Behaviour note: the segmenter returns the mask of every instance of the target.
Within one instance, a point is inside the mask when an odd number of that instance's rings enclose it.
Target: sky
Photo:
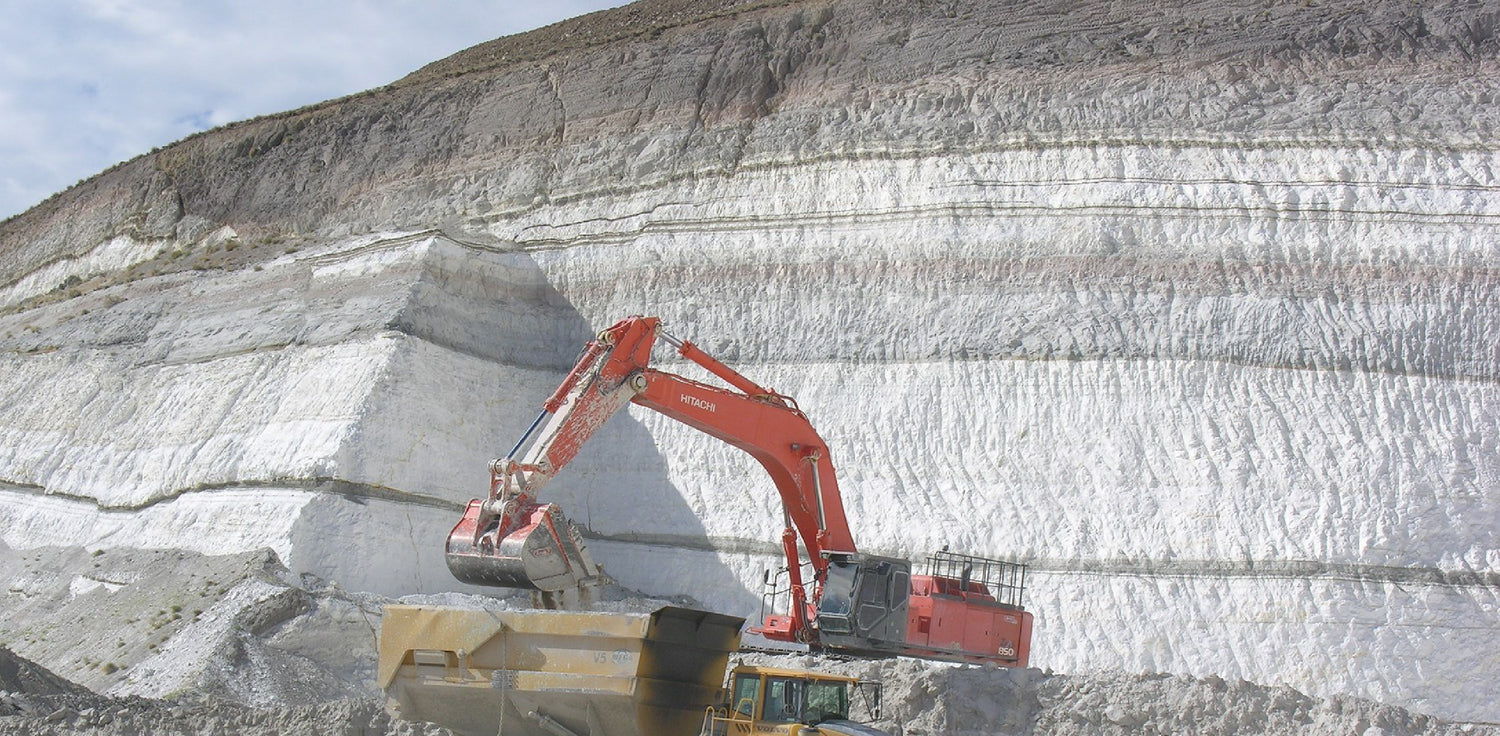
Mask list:
[[[115,164],[195,133],[230,122],[290,109],[383,85],[466,47],[600,9],[626,4],[626,0],[168,0],[0,0],[0,220],[23,211],[52,195]]]

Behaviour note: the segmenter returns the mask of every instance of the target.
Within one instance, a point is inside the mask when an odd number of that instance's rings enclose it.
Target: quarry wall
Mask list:
[[[1500,678],[1500,390],[1500,199],[1496,179],[1496,12],[1478,3],[1287,6],[1199,2],[1148,15],[1129,5],[1014,7],[984,3],[799,2],[729,5],[663,22],[670,3],[645,3],[610,16],[614,35],[564,53],[501,62],[503,47],[482,46],[378,91],[203,134],[113,169],[0,226],[0,540],[9,546],[180,547],[208,553],[271,547],[291,568],[387,595],[452,589],[441,546],[464,501],[484,491],[487,461],[511,446],[591,333],[630,313],[650,313],[755,380],[796,398],[828,441],[861,546],[915,558],[940,546],[1032,562],[1027,605],[1038,614],[1032,664],[1061,671],[1165,672],[1290,685],[1316,695],[1355,694],[1459,720],[1500,721],[1484,684]],[[753,616],[782,525],[774,491],[748,456],[635,408],[612,421],[547,491],[589,533],[595,556],[621,584],[655,595],[689,595],[720,611]]]

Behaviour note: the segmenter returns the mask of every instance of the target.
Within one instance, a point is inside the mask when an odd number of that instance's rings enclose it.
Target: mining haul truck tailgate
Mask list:
[[[379,643],[378,679],[391,711],[402,718],[434,722],[460,734],[492,736],[502,728],[505,736],[672,736],[697,734],[706,708],[716,701],[730,654],[738,648],[742,618],[668,606],[650,614],[536,611],[490,611],[452,607],[387,605]]]

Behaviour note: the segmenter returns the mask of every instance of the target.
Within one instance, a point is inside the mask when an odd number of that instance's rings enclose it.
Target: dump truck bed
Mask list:
[[[648,614],[536,611],[490,611],[455,607],[387,605],[380,640],[378,677],[391,711],[402,718],[434,722],[461,734],[492,736],[503,727],[506,736],[690,736],[697,733],[705,712],[719,693],[730,654],[738,648],[742,618],[669,606]]]

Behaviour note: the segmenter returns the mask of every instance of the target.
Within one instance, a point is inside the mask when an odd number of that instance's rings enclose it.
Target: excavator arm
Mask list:
[[[599,574],[580,537],[555,506],[538,502],[540,490],[569,463],[600,426],[629,402],[648,407],[746,451],[764,467],[778,490],[788,523],[782,542],[793,584],[793,621],[800,630],[813,613],[802,590],[799,537],[819,580],[828,563],[824,552],[856,552],[825,443],[791,399],[759,386],[693,345],[665,334],[655,318],[631,317],[607,329],[587,345],[575,366],[543,406],[543,410],[510,454],[492,464],[489,498],[473,500],[447,540],[447,561],[454,576],[466,582],[555,592],[591,582]],[[731,385],[733,391],[650,368],[651,350],[660,336],[680,354]]]

